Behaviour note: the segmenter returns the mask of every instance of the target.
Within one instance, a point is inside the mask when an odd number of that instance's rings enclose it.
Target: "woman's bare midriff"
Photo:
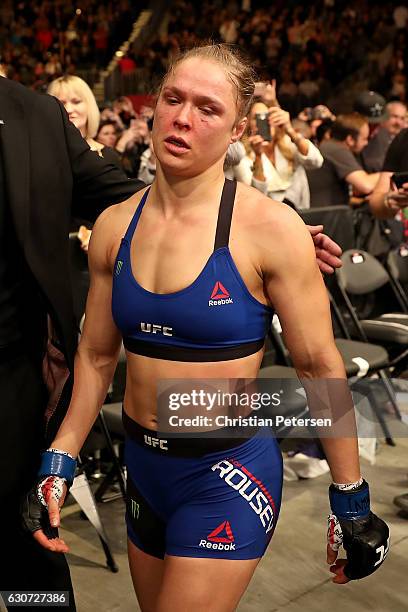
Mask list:
[[[124,409],[128,416],[144,427],[153,430],[157,428],[158,382],[167,379],[194,379],[198,381],[202,380],[205,388],[205,379],[224,381],[231,379],[256,379],[264,353],[263,349],[256,353],[245,357],[228,361],[214,362],[178,362],[152,358],[138,355],[127,352],[127,373],[126,390],[124,400]]]

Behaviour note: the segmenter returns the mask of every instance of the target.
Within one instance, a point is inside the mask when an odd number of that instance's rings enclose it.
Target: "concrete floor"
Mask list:
[[[354,582],[344,586],[332,584],[325,560],[325,535],[328,506],[327,488],[331,478],[327,474],[315,479],[285,483],[282,509],[278,525],[271,544],[238,608],[239,612],[316,612],[327,609],[331,612],[365,611],[374,612],[408,612],[408,520],[398,515],[392,501],[394,496],[408,491],[408,439],[399,439],[395,448],[380,443],[376,465],[372,467],[362,460],[363,472],[370,484],[373,510],[390,524],[392,544],[387,561],[376,574],[360,582]],[[101,515],[112,543],[112,550],[120,570],[116,575],[106,569],[104,555],[95,532],[88,522],[80,517],[77,505],[71,505],[65,509],[62,534],[72,550],[68,556],[79,612],[133,612],[139,610],[132,588],[127,563],[122,500],[100,505]]]

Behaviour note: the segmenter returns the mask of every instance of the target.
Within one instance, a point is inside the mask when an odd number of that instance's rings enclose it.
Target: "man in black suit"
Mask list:
[[[0,475],[1,557],[0,590],[71,590],[69,571],[65,558],[38,545],[30,534],[24,533],[20,525],[20,508],[22,500],[34,481],[39,465],[40,451],[53,436],[65,413],[72,383],[71,375],[77,338],[69,270],[68,237],[71,216],[75,215],[93,221],[106,206],[126,199],[143,186],[141,182],[128,180],[121,171],[92,152],[75,127],[70,123],[63,107],[55,98],[34,93],[16,83],[0,77],[0,437]],[[71,610],[76,609],[71,594]]]

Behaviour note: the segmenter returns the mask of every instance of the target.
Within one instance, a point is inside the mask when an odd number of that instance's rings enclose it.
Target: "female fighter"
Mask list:
[[[256,189],[224,179],[223,164],[228,145],[242,137],[254,88],[252,70],[225,45],[210,45],[190,50],[173,62],[162,84],[155,111],[152,139],[157,161],[157,174],[153,185],[121,204],[107,209],[96,222],[89,251],[91,282],[85,324],[75,363],[75,383],[70,408],[50,449],[43,453],[37,495],[48,508],[51,525],[59,526],[59,509],[74,475],[75,459],[102,405],[115,369],[122,338],[127,352],[127,380],[124,401],[128,487],[127,519],[129,562],[137,597],[143,611],[209,610],[227,612],[235,609],[271,539],[279,513],[282,481],[282,460],[276,440],[255,430],[247,439],[206,435],[196,439],[163,437],[157,431],[156,391],[158,379],[256,379],[263,355],[264,341],[273,310],[277,312],[299,377],[307,380],[338,379],[346,386],[344,366],[334,344],[326,291],[316,261],[311,237],[297,213],[281,203],[274,204]],[[368,486],[360,474],[356,438],[322,439],[335,484],[330,487],[331,516],[328,563],[335,562],[341,537],[349,559],[334,563],[335,583],[369,575],[380,565],[387,552],[388,526],[370,512]],[[66,546],[61,539],[48,540],[40,529],[34,537],[45,546],[64,553]],[[347,391],[342,393],[345,402],[351,402]]]

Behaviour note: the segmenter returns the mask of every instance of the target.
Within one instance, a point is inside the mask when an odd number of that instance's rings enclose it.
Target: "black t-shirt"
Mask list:
[[[408,128],[406,128],[397,135],[392,142],[387,152],[383,167],[383,171],[394,172],[408,172]]]
[[[345,179],[350,173],[362,169],[360,165],[351,151],[340,143],[334,140],[326,140],[321,145],[320,150],[324,158],[324,162],[321,168],[306,171],[309,184],[311,207],[321,207],[335,205],[348,205],[350,196],[349,185]]]
[[[0,348],[20,340],[22,335],[19,323],[18,310],[18,294],[22,279],[22,258],[20,248],[17,242],[10,212],[7,204],[6,187],[4,177],[3,163],[0,149]]]
[[[388,131],[384,128],[380,128],[376,135],[372,138],[371,138],[366,146],[362,151],[359,157],[362,163],[364,170],[368,173],[380,172],[382,169],[386,154],[392,139],[392,138]]]

